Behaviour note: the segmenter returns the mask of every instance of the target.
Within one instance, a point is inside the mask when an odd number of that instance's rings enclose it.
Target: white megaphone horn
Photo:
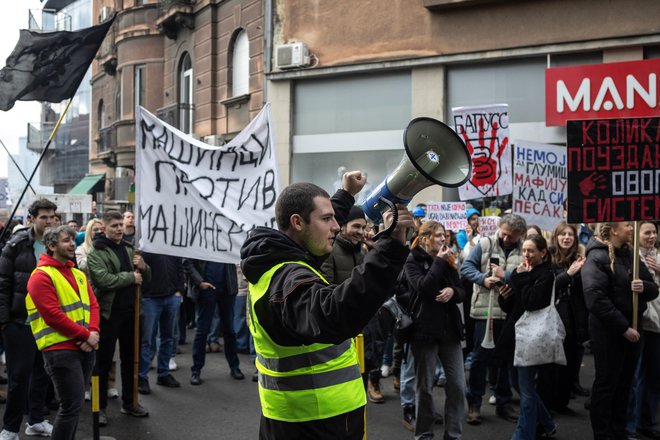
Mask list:
[[[396,226],[396,209],[394,204],[408,204],[419,191],[434,184],[446,187],[457,187],[467,182],[471,175],[472,163],[470,155],[463,140],[447,125],[437,120],[426,117],[412,119],[405,130],[403,138],[405,154],[396,169],[381,182],[369,195],[361,207],[366,215],[377,224],[381,222],[383,212],[390,208],[393,214],[393,222],[387,229],[377,234],[374,238],[389,234]]]

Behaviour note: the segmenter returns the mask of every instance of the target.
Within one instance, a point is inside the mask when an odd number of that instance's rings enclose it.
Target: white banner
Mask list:
[[[427,220],[433,220],[442,223],[446,230],[458,231],[463,230],[467,227],[466,210],[466,202],[427,202]]]
[[[454,122],[454,129],[464,140],[472,158],[472,175],[469,181],[459,188],[459,196],[461,200],[467,200],[512,194],[512,176],[511,163],[512,151],[509,142],[509,127],[508,104],[495,104],[495,105],[453,108]]]
[[[86,194],[82,195],[74,194],[37,194],[36,199],[44,198],[49,200],[56,204],[58,212],[67,213],[92,213],[92,194]]]
[[[257,117],[228,144],[218,147],[207,145],[161,121],[142,107],[136,109],[136,199],[139,207],[138,216],[141,249],[148,252],[173,255],[209,261],[236,263],[240,261],[239,253],[249,231],[258,226],[275,227],[275,203],[279,190],[279,185],[270,110],[267,103]]]
[[[566,147],[522,141],[518,141],[515,146],[513,208],[513,213],[521,215],[531,225],[536,225],[545,230],[552,230],[557,223],[563,219],[563,203],[566,197],[567,183],[567,152]]]

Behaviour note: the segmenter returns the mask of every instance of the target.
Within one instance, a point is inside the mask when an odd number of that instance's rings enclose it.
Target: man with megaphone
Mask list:
[[[406,231],[414,226],[411,214],[404,206],[397,206],[398,223],[388,236],[378,240],[349,278],[339,285],[329,285],[320,272],[321,262],[332,250],[335,237],[355,200],[354,196],[364,187],[366,180],[359,170],[343,174],[341,187],[332,198],[321,188],[310,183],[294,183],[283,190],[276,202],[276,218],[278,230],[260,226],[251,232],[241,250],[241,267],[250,284],[248,321],[257,353],[256,365],[259,372],[259,391],[262,408],[260,439],[316,438],[321,439],[362,439],[364,432],[364,409],[366,398],[353,339],[392,293],[393,287],[407,257]],[[386,224],[390,223],[390,213],[384,215]]]

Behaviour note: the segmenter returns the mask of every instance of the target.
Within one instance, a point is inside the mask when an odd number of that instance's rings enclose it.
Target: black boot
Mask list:
[[[403,418],[402,423],[405,428],[412,432],[415,432],[415,422],[416,412],[415,405],[407,405],[403,407]]]

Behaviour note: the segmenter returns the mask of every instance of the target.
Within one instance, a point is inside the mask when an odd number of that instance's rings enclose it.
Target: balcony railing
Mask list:
[[[164,0],[159,3],[159,16],[157,20],[157,27],[161,33],[171,39],[176,39],[178,34],[179,29],[186,28],[193,30],[194,26],[194,17],[193,6],[197,0]]]
[[[61,31],[72,31],[72,16],[52,9],[39,9],[37,10],[33,9],[29,11],[29,21],[28,26],[29,30],[40,32]]]
[[[44,148],[49,138],[54,127],[54,123],[28,123],[27,130],[27,148],[36,152],[41,152]],[[54,143],[49,148],[54,150]]]

